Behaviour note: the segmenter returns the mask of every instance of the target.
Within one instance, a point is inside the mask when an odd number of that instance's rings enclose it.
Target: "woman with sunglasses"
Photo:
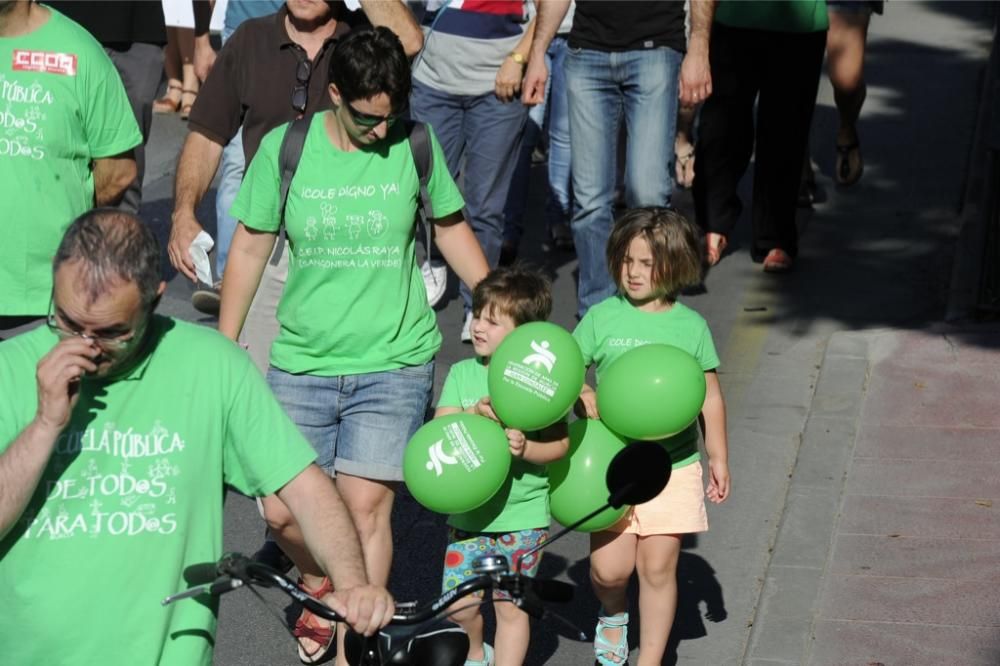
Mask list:
[[[392,554],[390,515],[396,486],[402,479],[402,453],[409,436],[422,424],[433,386],[433,360],[442,342],[414,252],[419,182],[404,123],[398,121],[410,92],[410,66],[397,37],[386,28],[351,33],[338,44],[331,60],[329,93],[332,108],[312,117],[300,161],[290,186],[284,219],[289,245],[288,279],[276,313],[281,329],[271,351],[268,381],[282,405],[317,451],[318,464],[334,476],[359,532],[370,582],[386,585]],[[274,243],[280,220],[280,147],[287,125],[269,132],[249,167],[232,213],[240,222],[234,236],[223,282],[219,329],[236,340]],[[427,184],[439,250],[461,279],[473,287],[489,270],[477,240],[462,216],[463,202],[433,133],[429,133],[434,165]],[[304,588],[322,597],[330,586],[304,548],[301,533],[283,504],[274,496],[264,499],[265,516],[280,545],[301,570]],[[297,624],[302,662],[312,663],[321,658],[332,640],[331,630],[306,612]]]

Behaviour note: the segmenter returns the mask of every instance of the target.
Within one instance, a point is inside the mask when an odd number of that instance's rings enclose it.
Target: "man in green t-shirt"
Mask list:
[[[0,489],[0,582],[5,604],[0,633],[4,664],[92,664],[129,663],[185,666],[210,664],[218,603],[196,598],[164,608],[157,601],[185,587],[183,572],[187,566],[221,557],[224,483],[248,495],[277,494],[301,525],[307,546],[337,590],[324,598],[357,630],[369,634],[389,620],[395,606],[386,590],[368,584],[356,529],[332,481],[313,463],[314,453],[282,410],[246,354],[230,341],[210,329],[152,314],[166,285],[160,280],[159,247],[151,231],[133,215],[109,209],[87,212],[70,225],[53,260],[54,287],[46,325],[0,344]]]
[[[2,230],[4,241],[0,246],[0,339],[45,315],[51,289],[50,260],[69,221],[90,208],[116,203],[137,174],[132,150],[143,141],[117,71],[100,45],[83,28],[48,7],[24,0],[0,3],[0,199],[3,203]]]

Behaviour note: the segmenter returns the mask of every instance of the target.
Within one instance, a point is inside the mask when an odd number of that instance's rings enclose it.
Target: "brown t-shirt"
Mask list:
[[[264,135],[273,128],[295,119],[299,114],[292,105],[293,90],[299,85],[297,74],[300,61],[308,59],[305,50],[290,39],[285,26],[286,8],[282,8],[278,13],[244,21],[221,50],[209,76],[200,90],[189,119],[189,129],[200,133],[216,143],[226,145],[243,125],[243,144],[246,161],[249,165]],[[350,12],[340,3],[334,3],[338,24],[333,37],[327,40],[311,64],[306,113],[328,108],[330,103],[328,91],[328,65],[336,41],[356,26],[368,24],[363,12]]]

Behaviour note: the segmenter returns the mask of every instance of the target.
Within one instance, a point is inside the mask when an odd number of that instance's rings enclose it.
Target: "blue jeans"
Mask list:
[[[392,481],[402,480],[402,463],[405,446],[414,433],[424,422],[433,389],[434,361],[423,365],[382,372],[327,377],[307,374],[290,374],[272,366],[267,370],[267,381],[282,407],[316,451],[318,465],[330,474],[343,473],[369,479]]]
[[[223,276],[231,241],[238,221],[229,214],[231,208],[239,191],[245,170],[245,158],[242,137],[243,128],[241,126],[237,133],[224,148],[222,154],[220,179],[216,193],[216,218],[217,222],[216,239],[216,272],[219,279]],[[227,28],[222,32],[222,43],[227,42],[233,31]]]
[[[523,224],[527,203],[531,166],[531,154],[542,138],[543,128],[547,130],[549,136],[548,165],[548,189],[545,212],[546,233],[550,237],[553,227],[569,222],[571,206],[569,127],[564,67],[567,48],[566,38],[558,35],[552,41],[546,53],[546,64],[549,70],[544,102],[530,109],[517,165],[513,175],[505,211],[505,242],[516,247],[523,233]]]
[[[461,182],[467,219],[481,246],[491,269],[497,265],[504,233],[504,209],[528,112],[519,100],[505,104],[500,102],[492,92],[483,95],[467,96],[454,95],[434,89],[414,80],[410,103],[412,119],[430,124],[444,153],[449,171],[456,182]],[[464,283],[461,290],[466,312],[471,310],[471,293]]]
[[[624,116],[627,139],[625,174],[625,193],[627,206],[669,206],[673,180],[668,166],[673,160],[677,108],[677,83],[682,54],[668,47],[621,52],[606,52],[569,48],[565,68],[568,97],[570,134],[574,148],[571,155],[573,196],[575,208],[572,224],[576,250],[579,260],[578,315],[582,317],[590,307],[615,293],[615,285],[608,273],[605,258],[606,245],[614,222],[613,205],[616,177],[617,129]]]

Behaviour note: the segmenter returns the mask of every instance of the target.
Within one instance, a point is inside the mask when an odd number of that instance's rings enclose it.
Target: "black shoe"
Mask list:
[[[294,564],[290,558],[285,554],[276,542],[268,540],[262,546],[252,557],[253,560],[270,567],[285,575],[293,568]]]
[[[192,306],[199,312],[210,315],[218,316],[220,308],[220,300],[221,281],[218,281],[210,287],[197,289],[192,295]]]

